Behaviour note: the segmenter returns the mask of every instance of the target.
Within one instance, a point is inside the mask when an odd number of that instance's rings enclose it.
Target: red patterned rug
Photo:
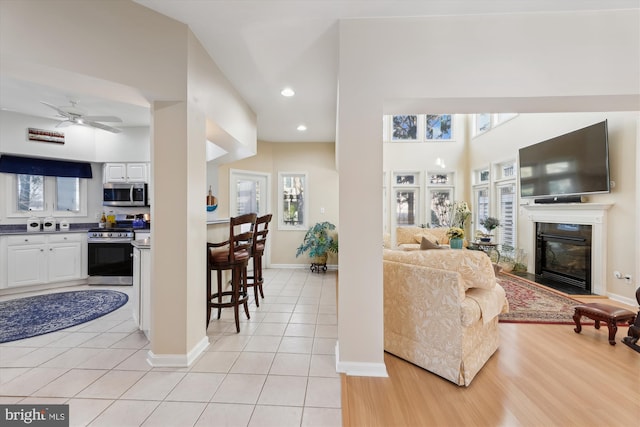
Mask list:
[[[509,303],[509,313],[499,315],[499,321],[505,323],[533,323],[556,324],[574,324],[573,318],[574,306],[581,302],[558,293],[525,279],[506,273],[501,273],[497,275],[500,285],[505,289],[507,299]],[[584,324],[592,324],[584,317],[580,323]]]

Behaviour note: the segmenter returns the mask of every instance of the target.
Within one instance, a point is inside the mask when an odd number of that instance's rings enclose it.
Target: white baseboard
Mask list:
[[[378,377],[389,377],[384,363],[351,362],[341,362],[339,358],[339,344],[337,341],[335,353],[336,357],[336,372],[345,374],[351,376]]]
[[[147,354],[147,362],[153,367],[189,367],[195,360],[209,345],[209,340],[207,335],[186,354],[166,354],[156,355],[150,349]]]
[[[622,296],[621,296],[617,294],[608,293],[607,297],[615,301],[634,307],[637,307],[638,304],[635,298],[630,298]]]

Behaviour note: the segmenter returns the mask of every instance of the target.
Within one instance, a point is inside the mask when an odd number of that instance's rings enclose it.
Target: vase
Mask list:
[[[452,238],[451,240],[450,238],[449,244],[451,249],[462,249],[463,245],[463,239],[459,238]]]

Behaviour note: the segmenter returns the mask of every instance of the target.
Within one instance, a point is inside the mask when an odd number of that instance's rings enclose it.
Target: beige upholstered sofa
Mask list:
[[[504,289],[496,282],[493,266],[486,254],[476,251],[449,249],[415,250],[411,251],[384,249],[383,269],[384,275],[384,348],[388,352],[415,364],[456,384],[468,386],[499,345],[498,314],[509,311]]]

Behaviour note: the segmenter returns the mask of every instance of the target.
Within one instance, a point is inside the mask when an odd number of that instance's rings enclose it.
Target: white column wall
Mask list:
[[[593,111],[637,110],[640,99],[640,42],[637,10],[602,12],[577,12],[404,19],[350,20],[340,22],[340,50],[337,152],[340,175],[340,210],[341,240],[338,327],[339,343],[338,366],[351,375],[366,375],[371,364],[379,368],[383,355],[381,240],[381,218],[382,144],[381,115],[387,103],[393,107],[385,113],[402,112],[404,104],[422,108],[420,112],[447,113],[477,112]]]

